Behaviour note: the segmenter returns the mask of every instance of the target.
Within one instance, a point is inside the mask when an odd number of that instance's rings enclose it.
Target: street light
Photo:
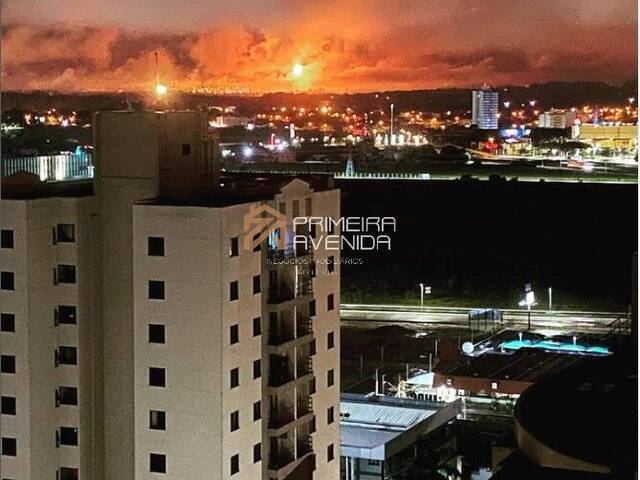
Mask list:
[[[430,295],[431,293],[431,287],[429,286],[425,286],[424,283],[419,283],[420,291],[420,295],[421,307],[425,306],[424,305],[424,295]]]
[[[528,317],[528,330],[531,331],[531,307],[536,305],[535,299],[535,295],[531,287],[531,284],[525,284],[525,295],[524,299],[519,302],[519,307],[527,307]]]

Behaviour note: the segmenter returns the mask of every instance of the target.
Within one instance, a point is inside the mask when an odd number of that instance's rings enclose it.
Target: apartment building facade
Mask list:
[[[254,191],[212,192],[217,182],[215,142],[207,134],[203,116],[194,112],[106,112],[96,116],[97,173],[94,192],[40,187],[31,195],[2,201],[1,298],[2,321],[0,390],[2,405],[0,472],[2,479],[201,478],[339,478],[339,252],[319,250],[301,252],[273,241],[274,234],[254,248],[243,248],[244,219],[250,209],[263,205],[280,210],[287,218],[284,236],[290,237],[293,216],[339,216],[339,192],[327,189],[316,191],[300,179],[256,195]]]

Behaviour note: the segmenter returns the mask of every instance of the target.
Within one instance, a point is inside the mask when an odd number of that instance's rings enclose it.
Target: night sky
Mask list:
[[[161,80],[172,89],[213,88],[246,89],[257,92],[304,90],[344,92],[460,86],[522,84],[554,80],[599,80],[617,84],[637,75],[637,4],[635,0],[322,0],[45,0],[2,0],[2,78],[4,90],[28,89],[85,90],[150,90],[155,80],[154,51],[159,51]],[[299,78],[294,78],[291,67],[298,62],[305,70]]]

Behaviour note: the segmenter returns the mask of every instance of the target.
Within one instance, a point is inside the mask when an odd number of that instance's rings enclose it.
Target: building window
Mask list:
[[[157,387],[166,387],[166,369],[157,367],[149,367],[149,385]]]
[[[65,365],[77,365],[77,348],[68,346],[60,346],[58,349],[58,363]]]
[[[3,456],[17,456],[17,441],[15,438],[7,437],[2,437],[1,442],[1,451]]]
[[[258,401],[253,403],[253,420],[256,421],[261,419],[261,401]]]
[[[78,470],[77,468],[65,467],[60,467],[60,480],[78,480]]]
[[[0,413],[6,415],[16,415],[16,398],[8,396],[2,396],[0,403]]]
[[[299,200],[294,200],[292,206],[292,215],[294,218],[299,216],[300,204]]]
[[[230,474],[233,475],[239,472],[240,468],[239,461],[239,454],[236,454],[231,457],[230,462]]]
[[[183,156],[185,156],[190,155],[191,151],[191,145],[189,144],[182,144],[181,147],[181,151]]]
[[[233,345],[239,342],[239,326],[240,325],[237,324],[230,326],[230,344]]]
[[[256,379],[261,377],[261,361],[262,360],[258,359],[253,361],[253,378]]]
[[[286,203],[284,202],[280,202],[278,206],[278,210],[280,214],[286,215]]]
[[[166,430],[166,412],[162,411],[151,410],[149,418],[150,423],[149,424],[149,428],[155,430]]]
[[[309,315],[312,317],[316,315],[316,303],[315,299],[309,302]]]
[[[14,249],[14,234],[13,230],[4,229],[0,231],[0,248],[10,249]]]
[[[491,382],[491,387],[493,390],[497,390],[499,386],[498,383],[499,382]]]
[[[148,255],[151,256],[160,256],[160,257],[164,256],[165,252],[164,237],[158,237],[148,236]]]
[[[239,299],[239,294],[238,281],[233,281],[230,283],[229,294],[230,301],[234,301]]]
[[[327,386],[330,387],[334,385],[334,371],[333,369],[329,369],[327,373]]]
[[[148,329],[148,333],[149,343],[164,344],[166,340],[165,335],[165,326],[161,324],[149,324]]]
[[[73,265],[65,265],[61,264],[57,265],[56,274],[56,279],[57,283],[76,284],[76,267]]]
[[[330,273],[334,273],[335,269],[335,257],[333,256],[329,256],[327,262],[327,272]]]
[[[166,455],[154,453],[150,453],[150,472],[157,473],[166,473],[167,469],[166,468]]]
[[[15,315],[10,313],[2,313],[0,316],[0,331],[5,332],[15,332]]]
[[[314,376],[309,382],[309,391],[311,395],[316,393],[316,379]]]
[[[330,462],[334,460],[334,446],[335,445],[331,444],[327,447],[327,462]]]
[[[68,427],[60,427],[60,444],[68,446],[78,446],[78,428]]]
[[[11,355],[0,355],[0,373],[15,374],[16,372],[16,360],[15,356]]]
[[[253,459],[254,463],[260,462],[262,458],[261,453],[261,443],[258,443],[254,445],[253,450]]]
[[[334,332],[329,332],[327,335],[327,349],[329,350],[334,348]]]
[[[238,237],[232,237],[230,243],[230,247],[229,256],[232,257],[238,256],[239,252],[239,241]]]
[[[240,424],[239,411],[235,411],[231,413],[230,418],[230,431],[233,432],[240,429]]]
[[[312,356],[316,355],[316,341],[314,337],[309,343],[309,355]]]
[[[260,293],[261,289],[261,284],[260,275],[255,275],[257,276],[253,276],[253,294],[257,294]]]
[[[0,273],[0,290],[15,290],[15,281],[14,274],[15,273],[11,272],[4,271]]]
[[[314,260],[313,259],[310,263],[309,271],[310,273],[310,278],[316,278],[317,274],[317,270],[316,261]]]
[[[311,197],[307,197],[309,198],[305,198],[305,216],[310,217],[312,212],[312,201]]]
[[[57,224],[56,229],[56,241],[62,243],[71,243],[75,242],[75,224]]]
[[[261,335],[261,317],[257,317],[253,319],[253,337]]]
[[[233,368],[230,372],[230,388],[234,388],[238,386],[239,386],[239,369],[237,368]]]
[[[334,294],[329,294],[327,297],[327,310],[330,311],[334,309]]]
[[[60,475],[59,480],[79,480],[78,469],[76,468],[64,467],[60,467]]]
[[[57,400],[58,404],[63,405],[71,405],[73,406],[78,405],[78,390],[76,387],[60,386],[57,392]]]
[[[163,281],[150,280],[148,283],[148,295],[149,299],[160,300],[165,300],[165,282]]]
[[[77,324],[77,310],[76,306],[63,305],[59,305],[56,311],[56,324]]]
[[[327,409],[327,423],[328,425],[333,423],[334,421],[334,407],[332,406]]]

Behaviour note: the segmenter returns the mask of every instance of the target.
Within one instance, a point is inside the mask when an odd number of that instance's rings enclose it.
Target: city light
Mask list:
[[[157,83],[155,88],[156,94],[161,97],[167,94],[168,89],[166,85],[159,83]]]
[[[301,63],[297,63],[293,65],[292,72],[294,78],[300,78],[304,72],[304,67]]]

